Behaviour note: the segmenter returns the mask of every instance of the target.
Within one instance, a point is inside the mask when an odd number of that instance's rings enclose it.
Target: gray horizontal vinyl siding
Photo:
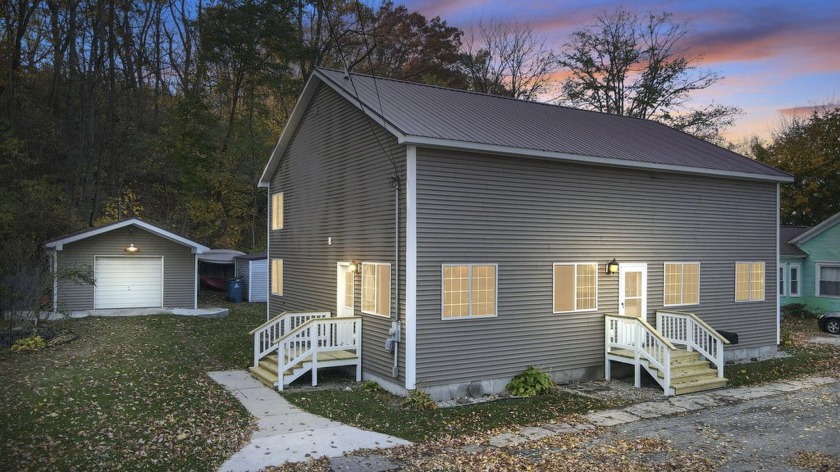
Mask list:
[[[269,310],[272,315],[285,311],[336,311],[336,263],[344,261],[391,263],[392,279],[395,272],[395,194],[389,182],[396,165],[403,179],[405,174],[405,147],[396,144],[396,139],[376,125],[371,125],[363,114],[323,84],[315,93],[271,181],[270,193],[284,192],[284,228],[270,231],[269,259],[280,258],[284,261],[283,296],[269,295]],[[392,323],[389,318],[361,313],[361,276],[357,274],[355,286],[355,314],[363,317],[363,371],[391,379],[393,355],[382,349]],[[401,195],[400,313],[404,313],[405,191]],[[404,383],[404,343],[400,343],[399,381]],[[393,164],[386,153],[393,155]],[[394,290],[392,281],[392,304]]]
[[[129,226],[111,231],[65,245],[62,251],[57,251],[59,272],[64,268],[84,265],[94,268],[94,256],[127,256],[123,249],[131,244],[139,248],[142,256],[163,256],[164,275],[163,294],[163,304],[167,307],[194,307],[196,285],[195,270],[195,257],[190,248],[153,234],[141,228]],[[73,282],[58,280],[58,310],[89,310],[94,308],[94,287],[90,285],[78,285]]]
[[[776,184],[648,172],[535,160],[452,153],[419,149],[417,163],[417,380],[433,386],[515,375],[532,364],[553,372],[604,366],[604,312],[617,313],[619,276],[604,274],[604,264],[615,257],[620,263],[647,263],[647,317],[653,323],[655,310],[663,307],[664,262],[700,262],[700,305],[671,308],[696,313],[713,327],[739,333],[742,348],[775,346],[776,214]],[[441,321],[441,265],[452,263],[498,263],[498,316],[494,318]],[[597,312],[553,314],[553,263],[599,263]],[[735,261],[765,261],[766,286],[764,302],[735,303]]]

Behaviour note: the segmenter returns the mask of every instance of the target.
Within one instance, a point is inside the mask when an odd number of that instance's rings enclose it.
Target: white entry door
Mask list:
[[[340,262],[337,266],[337,308],[336,313],[338,317],[349,317],[354,316],[355,286],[355,282],[356,274],[350,270],[350,263]],[[340,324],[337,331],[338,341],[339,345],[349,345],[353,344],[353,338],[352,325],[348,324],[344,325]]]
[[[355,274],[350,269],[350,263],[339,262],[337,266],[337,306],[336,315],[340,317],[345,316],[354,316]]]
[[[621,263],[619,271],[619,315],[639,317],[646,317],[647,307],[646,299],[647,295],[646,264],[638,263]]]

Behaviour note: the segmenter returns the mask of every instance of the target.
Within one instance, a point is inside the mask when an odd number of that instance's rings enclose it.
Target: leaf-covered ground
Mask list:
[[[244,445],[254,427],[251,417],[239,403],[205,374],[212,370],[244,368],[249,364],[250,342],[247,332],[264,321],[264,304],[241,304],[232,309],[230,317],[218,319],[199,319],[165,315],[123,318],[90,318],[53,323],[54,328],[78,335],[78,340],[32,353],[0,352],[0,456],[5,470],[213,470]]]

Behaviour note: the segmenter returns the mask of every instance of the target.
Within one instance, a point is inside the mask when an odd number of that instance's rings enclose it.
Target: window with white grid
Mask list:
[[[763,301],[765,297],[765,262],[736,262],[735,297],[735,301]]]
[[[463,265],[442,265],[442,319],[452,319],[476,317],[491,317],[497,315],[497,266],[489,264],[467,264]]]
[[[362,263],[362,312],[364,313],[383,316],[390,317],[391,297],[391,268],[390,264],[380,263]]]
[[[271,259],[271,294],[281,296],[283,295],[283,259]]]
[[[556,313],[582,311],[591,311],[597,309],[597,263],[585,263],[559,264],[553,265],[553,311]]]
[[[817,280],[818,280],[816,296],[833,297],[840,297],[840,265],[828,264],[817,264]]]
[[[284,196],[282,192],[272,194],[271,203],[271,226],[272,230],[282,229],[284,224]]]
[[[696,262],[670,262],[664,264],[664,306],[699,305],[699,274],[700,264]]]

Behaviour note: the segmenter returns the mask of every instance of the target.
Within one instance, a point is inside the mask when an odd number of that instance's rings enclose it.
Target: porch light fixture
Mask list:
[[[619,264],[616,260],[614,257],[611,261],[606,264],[606,274],[610,275],[611,274],[615,274],[618,272],[619,268]]]
[[[135,254],[140,252],[140,248],[135,247],[133,243],[132,242],[129,246],[123,249],[124,252],[130,254]]]
[[[355,261],[351,261],[348,266],[349,271],[355,274],[359,274],[359,263]]]

